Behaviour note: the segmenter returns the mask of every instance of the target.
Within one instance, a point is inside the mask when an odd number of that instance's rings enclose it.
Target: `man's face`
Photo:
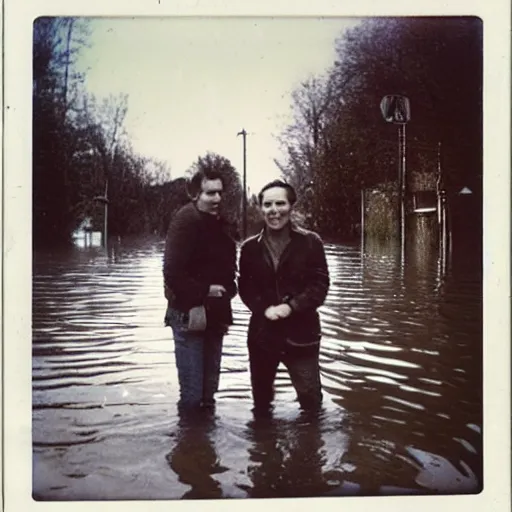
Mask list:
[[[222,181],[219,179],[215,179],[211,180],[204,178],[201,184],[201,191],[196,202],[198,210],[214,215],[218,215],[220,204],[222,199],[223,187]]]
[[[290,220],[290,214],[292,208],[288,198],[287,191],[281,187],[272,187],[263,192],[261,206],[261,211],[265,222],[268,229],[277,231],[282,229],[287,225]]]

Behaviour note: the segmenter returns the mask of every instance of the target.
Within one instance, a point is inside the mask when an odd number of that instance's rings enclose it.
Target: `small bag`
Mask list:
[[[207,322],[206,317],[206,310],[204,305],[200,305],[202,306],[197,306],[190,309],[188,315],[188,331],[198,332],[203,331],[206,329]]]

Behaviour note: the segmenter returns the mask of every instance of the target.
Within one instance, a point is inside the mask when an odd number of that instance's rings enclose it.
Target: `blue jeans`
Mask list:
[[[187,331],[187,324],[184,313],[169,307],[166,314],[166,321],[172,328],[175,346],[175,357],[180,389],[180,399],[177,407],[181,411],[196,409],[202,406],[210,406],[214,404],[214,395],[218,389],[220,374],[220,368],[222,349],[223,333],[218,331],[192,332]]]

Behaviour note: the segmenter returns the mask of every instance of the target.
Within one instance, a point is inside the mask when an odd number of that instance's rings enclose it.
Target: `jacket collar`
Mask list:
[[[290,222],[290,239],[292,239],[296,237],[296,235],[301,233],[301,230],[294,223]],[[262,243],[265,233],[265,226],[258,234],[256,239],[258,243]]]
[[[290,223],[290,241],[284,250],[279,260],[278,269],[283,262],[287,260],[292,250],[294,244],[294,240],[300,237],[301,229],[296,226],[292,223]],[[268,249],[264,241],[265,228],[263,228],[256,238],[258,244],[263,252],[264,259],[269,267],[273,269],[274,268],[272,260]]]
[[[207,212],[205,212],[199,209],[196,202],[191,202],[196,211],[201,218],[205,218],[210,220],[213,219],[217,221],[222,221],[224,220],[221,214],[220,213],[217,215],[213,215]]]

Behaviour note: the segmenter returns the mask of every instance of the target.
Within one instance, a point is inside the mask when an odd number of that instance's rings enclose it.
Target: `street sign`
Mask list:
[[[409,98],[401,95],[386,95],[381,101],[380,106],[382,114],[386,122],[391,122],[397,124],[406,124],[410,119],[410,103]]]

